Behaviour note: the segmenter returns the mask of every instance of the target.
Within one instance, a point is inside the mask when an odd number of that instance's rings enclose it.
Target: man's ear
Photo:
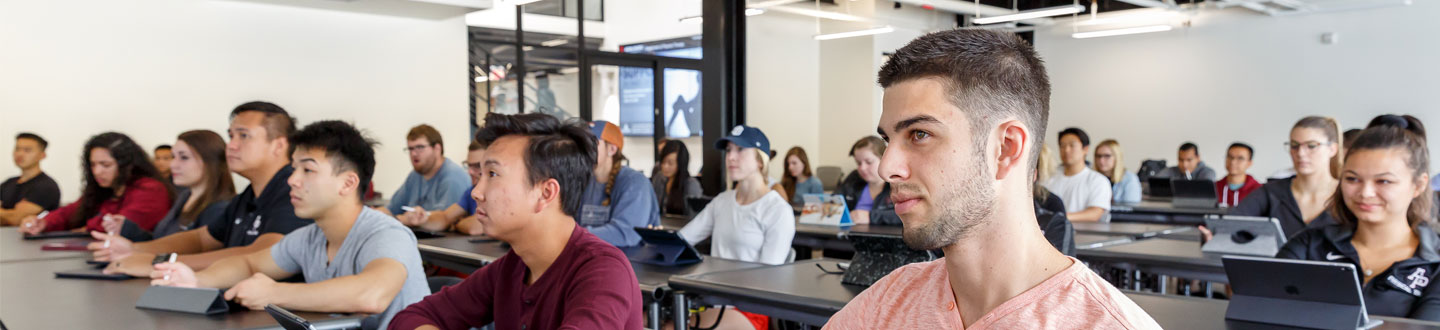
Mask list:
[[[540,183],[536,188],[540,190],[539,199],[536,204],[535,213],[539,213],[550,206],[552,204],[560,203],[560,187],[557,180],[553,178],[552,178]]]
[[[288,154],[290,150],[289,146],[288,138],[277,138],[273,143],[272,155],[284,159],[289,159]]]
[[[1030,165],[1026,160],[1026,155],[1029,151],[1029,133],[1023,125],[1017,120],[1012,120],[1001,123],[997,130],[999,134],[994,141],[998,147],[998,153],[995,161],[996,169],[995,180],[1002,180],[1012,173],[1030,173],[1024,169]],[[1020,168],[1020,172],[1013,172],[1018,167]]]
[[[359,195],[361,192],[361,187],[359,187],[359,181],[358,173],[354,171],[347,171],[341,174],[343,177],[339,192],[342,197],[348,196],[346,192],[350,192]]]

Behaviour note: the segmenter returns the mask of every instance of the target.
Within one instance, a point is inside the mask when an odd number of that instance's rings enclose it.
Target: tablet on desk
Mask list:
[[[415,228],[411,228],[413,232],[417,239],[424,239],[445,237],[446,235],[441,232],[431,231],[423,229]]]
[[[88,251],[87,245],[92,241],[86,240],[71,240],[71,241],[44,243],[41,247],[42,251]]]
[[[701,262],[702,258],[697,250],[674,230],[666,229],[654,229],[643,227],[635,227],[636,232],[642,237],[642,245],[621,248],[631,261],[666,266],[686,265]]]
[[[107,274],[103,273],[103,269],[91,267],[86,267],[84,268],[55,272],[56,278],[77,279],[106,280],[116,281],[136,278],[126,274]]]
[[[1213,238],[1202,246],[1202,252],[1270,257],[1276,255],[1287,239],[1281,229],[1278,219],[1274,218],[1243,216],[1210,216],[1205,219],[1205,224],[1214,234]]]
[[[33,235],[27,234],[23,235],[23,238],[27,240],[49,239],[64,238],[89,238],[91,237],[90,233],[86,232],[58,231],[48,232]]]
[[[1215,182],[1211,180],[1175,180],[1171,182],[1171,187],[1173,195],[1172,200],[1172,204],[1178,208],[1215,208],[1218,203],[1218,196],[1215,190]]]
[[[1382,321],[1370,319],[1367,313],[1355,266],[1348,263],[1327,262],[1242,256],[1225,256],[1223,262],[1226,274],[1234,293],[1226,312],[1226,319],[1319,329],[1368,329],[1379,325]]]

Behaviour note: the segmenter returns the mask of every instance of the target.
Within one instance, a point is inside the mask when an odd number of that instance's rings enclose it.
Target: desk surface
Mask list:
[[[46,243],[80,240],[87,240],[78,238],[25,240],[16,227],[5,227],[0,229],[0,263],[62,259],[87,258],[91,255],[88,251],[42,251],[41,246]]]
[[[498,242],[472,243],[465,237],[447,237],[432,239],[420,240],[419,244],[423,257],[428,260],[443,259],[462,264],[471,272],[509,253],[509,247]],[[762,267],[767,265],[705,256],[705,260],[696,264],[681,266],[664,266],[634,262],[631,262],[642,290],[646,292],[655,292],[658,288],[665,287],[671,275],[686,275]]]
[[[1074,235],[1074,239],[1076,250],[1081,250],[1092,249],[1121,244],[1127,244],[1133,242],[1134,238],[1130,236],[1120,235],[1083,234],[1079,233]]]
[[[1280,327],[1244,322],[1225,320],[1225,312],[1229,301],[1220,300],[1145,293],[1125,292],[1127,296],[1156,320],[1162,328],[1169,329],[1280,329]],[[1372,318],[1381,319],[1385,323],[1374,329],[1440,329],[1440,323],[1380,316],[1372,316]]]
[[[107,329],[124,328],[147,329],[222,329],[276,327],[277,323],[264,311],[242,310],[219,316],[205,316],[173,312],[138,309],[134,304],[149,286],[149,279],[135,279],[123,281],[108,281],[55,278],[54,272],[88,267],[81,259],[57,259],[0,264],[0,318],[7,327],[14,329]],[[358,326],[359,316],[348,316],[329,314],[296,312],[313,322],[350,320]]]
[[[1202,207],[1198,208],[1190,207],[1175,207],[1170,201],[1151,201],[1147,200],[1139,203],[1118,203],[1112,204],[1111,212],[1132,213],[1153,213],[1176,214],[1200,215],[1215,214],[1225,214],[1227,209],[1215,207]]]
[[[1164,275],[1176,276],[1220,283],[1228,283],[1224,271],[1221,255],[1201,252],[1201,243],[1197,241],[1180,240],[1161,238],[1151,238],[1130,243],[1077,251],[1076,257],[1090,262],[1097,262],[1133,265],[1138,270]]]
[[[1167,234],[1180,233],[1195,230],[1193,226],[1185,226],[1162,224],[1129,223],[1109,222],[1104,223],[1098,222],[1071,222],[1076,234],[1124,235],[1139,238],[1145,238]]]

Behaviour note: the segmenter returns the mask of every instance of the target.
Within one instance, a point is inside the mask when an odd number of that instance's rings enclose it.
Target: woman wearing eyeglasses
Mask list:
[[[1326,204],[1336,190],[1338,182],[1337,176],[1343,158],[1341,148],[1341,137],[1337,122],[1331,117],[1310,116],[1302,119],[1293,126],[1290,135],[1290,140],[1286,142],[1295,172],[1293,177],[1271,180],[1242,200],[1239,205],[1229,211],[1229,215],[1256,216],[1278,218],[1286,236],[1292,236],[1309,226],[1317,227],[1335,223],[1332,215],[1326,212]]]

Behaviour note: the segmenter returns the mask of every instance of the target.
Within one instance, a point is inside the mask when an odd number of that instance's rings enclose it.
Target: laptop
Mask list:
[[[635,231],[640,235],[642,241],[641,245],[620,248],[631,261],[664,266],[673,266],[693,264],[702,261],[701,255],[691,244],[680,236],[676,230],[668,229],[654,229],[642,227],[634,227]]]
[[[1149,188],[1149,192],[1148,199],[1162,201],[1167,201],[1171,199],[1173,195],[1171,185],[1171,179],[1167,177],[1151,177],[1147,179],[1147,184]]]
[[[1270,257],[1274,256],[1288,239],[1283,233],[1278,219],[1272,218],[1245,216],[1216,216],[1212,215],[1204,219],[1207,228],[1214,233],[1214,237],[1202,246],[1202,252]]]
[[[1172,180],[1170,189],[1173,195],[1171,204],[1178,208],[1213,208],[1217,207],[1218,201],[1218,196],[1215,190],[1215,182],[1211,180]]]
[[[1382,321],[1369,319],[1362,294],[1360,283],[1354,264],[1241,256],[1227,256],[1222,260],[1227,277],[1234,292],[1226,312],[1226,319],[1296,327],[1323,329],[1367,329],[1377,327]]]

